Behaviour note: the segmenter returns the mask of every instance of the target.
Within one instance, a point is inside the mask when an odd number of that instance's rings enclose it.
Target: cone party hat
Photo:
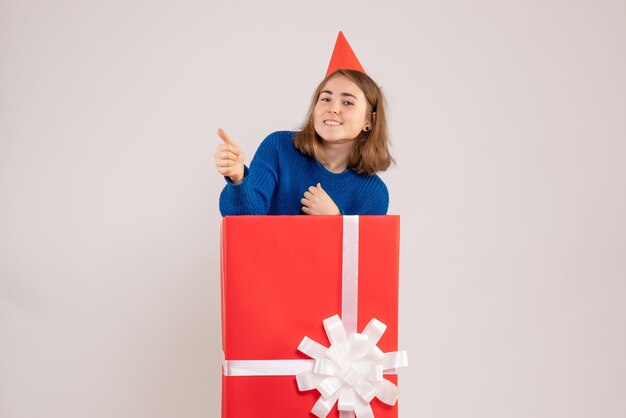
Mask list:
[[[326,76],[340,69],[347,69],[359,71],[365,74],[365,71],[351,48],[341,30],[338,35],[330,61],[327,71]]]

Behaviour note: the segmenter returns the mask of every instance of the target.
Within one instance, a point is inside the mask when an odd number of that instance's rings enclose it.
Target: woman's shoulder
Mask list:
[[[271,133],[264,139],[263,143],[267,143],[275,146],[282,147],[293,144],[293,139],[297,132],[291,131],[276,131]]]
[[[272,160],[296,158],[293,154],[297,153],[293,142],[293,138],[296,132],[286,131],[277,131],[269,134],[265,138],[259,145],[255,153],[255,158],[260,158],[266,160]]]
[[[359,178],[362,183],[368,185],[366,186],[369,190],[388,196],[388,190],[386,185],[382,178],[377,174],[358,174],[355,172],[353,173]]]
[[[257,152],[268,153],[276,158],[289,159],[297,158],[300,154],[295,147],[293,139],[298,132],[288,131],[276,131],[269,134],[260,144]]]
[[[379,175],[378,173],[371,173],[373,174],[365,173],[358,173],[354,170],[351,170],[354,174],[356,176],[362,181],[377,185],[381,187],[386,187],[385,183]]]

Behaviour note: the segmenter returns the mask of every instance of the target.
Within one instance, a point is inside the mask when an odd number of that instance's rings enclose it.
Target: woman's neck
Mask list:
[[[323,153],[325,160],[324,167],[329,171],[333,173],[341,173],[346,170],[348,163],[350,152],[354,141],[347,141],[342,143],[330,143],[324,142],[322,146]]]

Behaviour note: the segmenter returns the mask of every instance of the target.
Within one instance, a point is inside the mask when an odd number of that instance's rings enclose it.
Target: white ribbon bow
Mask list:
[[[310,412],[320,418],[326,417],[337,401],[339,411],[353,411],[357,418],[375,418],[370,403],[374,397],[389,405],[395,405],[398,395],[398,387],[382,376],[384,372],[407,366],[408,362],[406,351],[383,353],[376,345],[386,329],[386,325],[373,318],[361,333],[353,333],[348,338],[343,323],[337,314],[323,321],[325,330],[331,344],[328,348],[305,336],[297,349],[315,360],[313,370],[301,373],[296,376],[299,391],[317,389],[321,395]]]

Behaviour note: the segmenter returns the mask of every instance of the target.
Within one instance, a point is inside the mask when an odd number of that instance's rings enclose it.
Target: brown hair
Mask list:
[[[301,131],[297,133],[294,139],[295,147],[304,154],[312,157],[321,162],[325,161],[321,148],[322,140],[315,130],[313,115],[314,109],[323,88],[330,79],[339,75],[343,75],[356,84],[366,97],[368,104],[368,115],[373,127],[367,132],[361,131],[354,141],[348,161],[348,167],[360,174],[373,174],[377,172],[386,170],[394,160],[389,153],[388,146],[389,142],[387,124],[385,113],[385,101],[381,90],[378,86],[368,75],[354,70],[340,69],[325,77],[316,89],[313,95],[306,122]]]

